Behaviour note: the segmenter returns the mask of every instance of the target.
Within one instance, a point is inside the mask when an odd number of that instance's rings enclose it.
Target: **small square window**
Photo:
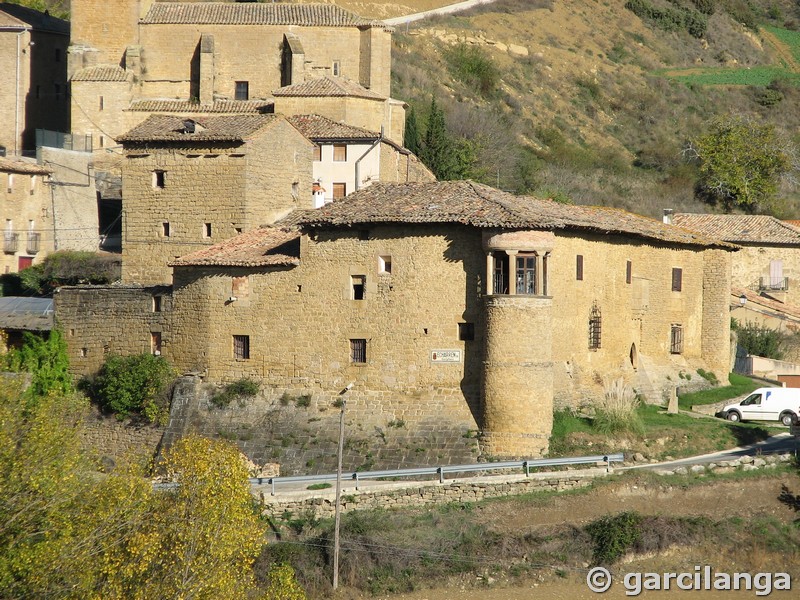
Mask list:
[[[235,81],[235,100],[249,100],[249,81]]]
[[[84,347],[80,349],[80,357],[82,358],[86,358],[88,354],[88,349]]]
[[[626,284],[630,284],[632,281],[632,261],[628,260],[627,262],[626,260]]]
[[[582,255],[576,255],[576,280],[581,281],[583,280],[583,269],[584,263]]]
[[[365,364],[367,361],[367,339],[350,339],[350,355],[352,363]]]
[[[344,198],[346,195],[346,183],[333,183],[333,198],[336,199]]]
[[[249,335],[233,335],[233,355],[235,359],[246,360],[250,358],[250,344]]]
[[[458,323],[458,332],[459,340],[464,341],[471,341],[475,339],[475,334],[474,323]]]
[[[316,161],[321,161],[321,147],[319,144],[315,144],[313,150],[313,160]]]
[[[157,170],[152,172],[152,187],[161,189],[165,188],[165,171],[161,170]]]
[[[170,224],[169,222],[162,222],[162,237],[170,237],[171,233],[171,229]]]
[[[343,162],[347,161],[347,144],[333,144],[333,162]]]
[[[235,232],[237,235],[242,233],[243,230],[242,227],[234,227]]]
[[[678,324],[671,324],[670,345],[670,352],[673,354],[681,354],[683,351],[683,332],[682,325]]]
[[[162,296],[153,296],[152,301],[152,312],[161,312],[162,310]]]
[[[672,285],[671,287],[672,291],[678,292],[682,291],[682,268],[672,268]]]
[[[392,274],[392,260],[391,256],[386,255],[378,257],[379,267],[379,273],[386,274]]]
[[[364,300],[365,296],[366,281],[366,277],[363,275],[356,275],[351,277],[351,299],[356,300]]]
[[[205,222],[203,228],[203,237],[208,238],[212,237],[212,224],[209,222]]]
[[[335,77],[339,77],[341,72],[340,60],[334,60],[332,63],[332,75]]]

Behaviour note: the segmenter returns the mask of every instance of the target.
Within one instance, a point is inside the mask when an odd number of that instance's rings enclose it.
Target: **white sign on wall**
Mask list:
[[[431,362],[436,363],[461,363],[461,354],[463,352],[459,349],[449,350],[445,349],[431,350]]]

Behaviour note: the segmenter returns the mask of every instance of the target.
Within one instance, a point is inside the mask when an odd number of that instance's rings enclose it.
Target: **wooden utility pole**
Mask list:
[[[338,451],[338,461],[336,483],[335,506],[334,550],[333,565],[333,577],[332,586],[335,591],[338,587],[339,554],[340,544],[340,539],[339,535],[340,527],[341,499],[341,487],[342,461],[344,437],[344,422],[346,401],[342,399],[340,418],[340,425]]]

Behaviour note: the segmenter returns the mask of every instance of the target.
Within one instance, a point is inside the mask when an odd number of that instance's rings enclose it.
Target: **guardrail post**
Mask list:
[[[439,483],[442,484],[443,484],[444,478],[443,479],[444,472],[442,467],[437,467],[437,472],[439,475]]]
[[[274,496],[275,496],[275,483],[274,478],[270,478],[269,481],[271,485],[271,495]]]
[[[355,481],[355,488],[358,492],[359,488],[359,478],[358,473],[354,473],[353,477]]]
[[[610,460],[609,456],[604,456],[604,458],[603,459],[606,464],[607,473],[610,473]]]
[[[523,461],[523,469],[524,467],[526,477],[529,477],[529,465],[527,460],[525,461]]]

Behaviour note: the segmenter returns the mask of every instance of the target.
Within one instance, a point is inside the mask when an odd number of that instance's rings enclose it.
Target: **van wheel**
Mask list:
[[[794,421],[796,417],[795,417],[794,413],[790,412],[786,412],[781,414],[780,419],[781,423],[786,426],[791,426]]]
[[[730,411],[727,415],[726,419],[732,422],[738,422],[742,419],[739,413],[735,411]]]

